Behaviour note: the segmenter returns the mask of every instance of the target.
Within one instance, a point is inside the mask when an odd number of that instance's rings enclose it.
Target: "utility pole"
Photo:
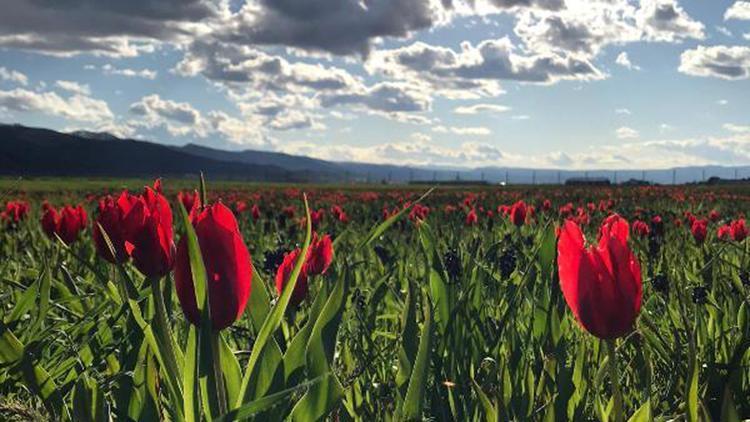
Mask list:
[[[505,184],[508,185],[509,183],[509,173],[507,169],[506,168],[505,175]]]
[[[676,169],[673,169],[672,172],[672,185],[676,185]]]
[[[615,169],[613,176],[615,186],[618,182],[618,175],[616,170]]]
[[[558,169],[557,176],[557,183],[561,185],[562,183],[561,175],[561,171],[559,170]]]
[[[532,185],[535,185],[536,183],[536,170],[533,170],[532,173]]]

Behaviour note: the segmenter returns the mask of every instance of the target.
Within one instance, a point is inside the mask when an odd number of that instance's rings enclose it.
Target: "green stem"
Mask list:
[[[217,401],[220,415],[224,415],[228,412],[227,397],[222,368],[221,365],[221,349],[219,343],[221,340],[219,331],[211,329],[211,333],[210,340],[212,352],[213,375],[216,388]]]
[[[160,285],[160,279],[156,277],[149,277],[149,281],[151,286],[155,306],[153,323],[156,333],[156,337],[164,354],[166,369],[178,379],[182,379],[180,368],[181,366],[176,355],[174,339],[167,317],[166,307]]]
[[[623,399],[619,379],[617,363],[615,339],[605,341],[608,357],[608,364],[610,379],[612,385],[614,405],[613,406],[612,412],[615,422],[625,422],[623,404]]]

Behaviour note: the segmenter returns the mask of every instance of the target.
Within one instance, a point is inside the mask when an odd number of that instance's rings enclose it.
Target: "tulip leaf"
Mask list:
[[[243,378],[235,408],[241,407],[244,402],[253,399],[250,395],[251,391],[248,389],[250,382],[255,375],[257,365],[266,347],[271,347],[269,341],[281,323],[289,303],[300,274],[311,243],[312,232],[310,212],[306,196],[303,196],[306,216],[306,231],[304,243],[294,268],[280,296],[272,310],[270,311],[257,335]]]
[[[409,381],[408,387],[402,410],[402,415],[404,421],[421,420],[424,405],[426,385],[428,381],[428,373],[430,365],[430,358],[432,346],[432,325],[433,315],[432,304],[430,303],[429,296],[425,296],[425,300],[423,305],[424,319],[423,325],[421,330],[419,346]]]
[[[394,215],[390,217],[383,222],[372,228],[368,234],[357,244],[356,249],[360,249],[369,245],[381,235],[404,214],[412,207],[416,204],[420,203],[423,200],[435,189],[431,188],[419,198],[415,201],[402,209]]]
[[[335,375],[331,371],[338,330],[346,303],[350,273],[348,269],[340,278],[329,296],[312,329],[306,350],[306,365],[308,377],[316,377],[331,373],[324,381],[311,387],[293,409],[291,419],[296,421],[321,420],[336,406],[343,396],[343,388]]]

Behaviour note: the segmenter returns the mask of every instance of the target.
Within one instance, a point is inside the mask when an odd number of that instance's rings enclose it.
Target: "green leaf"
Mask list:
[[[280,325],[289,303],[310,246],[312,228],[309,208],[306,196],[303,196],[306,216],[306,233],[304,243],[294,268],[275,306],[267,316],[259,331],[248,362],[242,382],[239,395],[235,407],[239,407],[247,400],[251,399],[248,387],[255,374],[257,365],[266,347],[273,347],[269,341],[274,333]]]
[[[349,270],[347,270],[342,278],[340,277],[312,329],[306,351],[306,365],[308,377],[317,377],[329,374],[324,381],[310,388],[292,410],[291,419],[298,421],[321,420],[337,405],[343,396],[343,388],[335,375],[331,373],[338,329],[346,302],[348,287]]]
[[[381,235],[404,214],[413,206],[419,203],[429,195],[435,188],[431,188],[414,202],[405,207],[385,221],[372,228],[368,234],[357,244],[356,249],[360,249],[369,245]]]
[[[496,422],[500,420],[496,407],[492,403],[476,381],[472,377],[472,387],[477,395],[479,399],[481,405],[484,412],[486,422]]]
[[[328,374],[287,389],[268,395],[264,397],[247,403],[233,410],[217,419],[216,422],[227,422],[247,419],[265,412],[269,410],[276,405],[287,402],[292,395],[306,388],[310,388],[326,380]]]
[[[649,399],[629,418],[628,422],[649,422],[653,420],[651,409],[651,403]]]
[[[432,326],[433,312],[429,297],[426,296],[424,306],[424,323],[421,331],[419,347],[410,378],[407,393],[404,402],[402,412],[403,419],[409,421],[421,419],[424,403],[425,393],[429,368],[432,342]]]
[[[110,419],[105,416],[105,406],[103,394],[94,381],[84,374],[79,377],[75,385],[73,393],[73,414],[76,421],[89,422],[96,422]]]

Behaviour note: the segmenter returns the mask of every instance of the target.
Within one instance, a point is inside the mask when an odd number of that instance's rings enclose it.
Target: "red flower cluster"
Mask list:
[[[6,227],[14,227],[24,220],[25,220],[29,213],[30,209],[28,202],[22,201],[7,201],[5,208],[0,214],[0,220],[4,223]]]
[[[291,306],[297,306],[304,300],[308,292],[308,276],[325,274],[333,260],[334,252],[330,236],[326,234],[321,238],[315,233],[311,242],[307,255],[290,300]],[[279,295],[283,292],[284,287],[288,281],[302,249],[298,248],[293,251],[285,255],[282,263],[279,267],[276,273],[275,280],[276,288]]]
[[[74,207],[67,205],[58,210],[48,203],[44,203],[43,208],[43,214],[41,220],[42,229],[50,239],[54,240],[56,235],[68,245],[74,243],[78,238],[79,233],[85,229],[88,220],[87,213],[81,205]]]

